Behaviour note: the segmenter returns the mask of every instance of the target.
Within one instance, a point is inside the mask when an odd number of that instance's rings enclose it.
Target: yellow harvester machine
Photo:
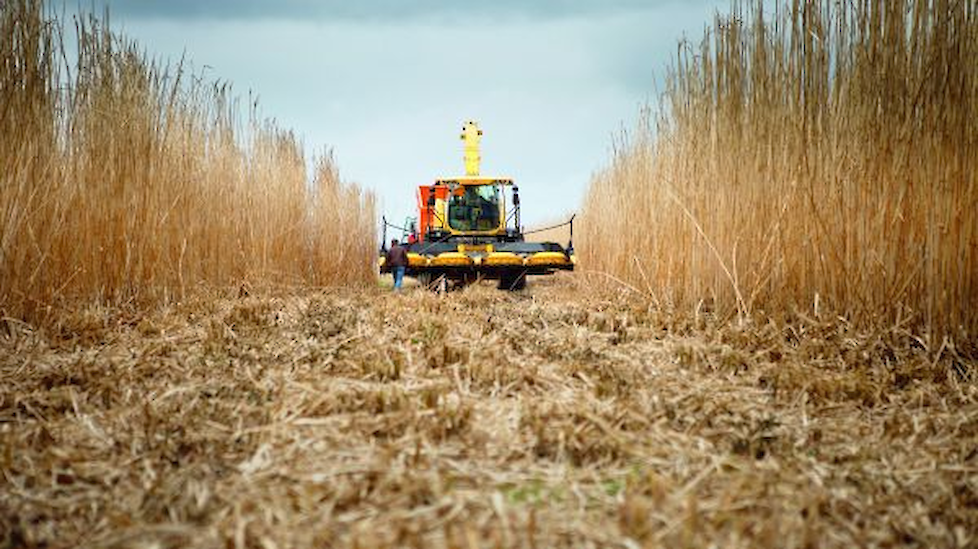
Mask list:
[[[476,123],[470,121],[464,125],[461,136],[464,143],[465,176],[436,179],[433,184],[419,186],[417,195],[418,216],[407,243],[409,263],[405,275],[417,278],[422,284],[444,288],[447,283],[466,284],[482,279],[498,280],[500,289],[518,290],[525,287],[527,275],[548,275],[560,270],[573,270],[576,260],[573,250],[573,226],[571,221],[570,241],[567,248],[553,242],[526,242],[520,222],[520,200],[518,186],[509,178],[480,175],[480,143],[482,132]],[[384,264],[387,220],[381,258],[381,271],[388,271]]]

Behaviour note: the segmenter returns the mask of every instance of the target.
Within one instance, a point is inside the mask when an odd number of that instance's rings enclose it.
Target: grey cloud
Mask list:
[[[485,172],[516,177],[524,193],[525,223],[549,222],[574,209],[584,193],[590,173],[606,164],[612,136],[632,123],[641,105],[655,98],[652,83],[676,49],[676,41],[685,31],[697,36],[712,12],[730,0],[585,2],[565,0],[519,3],[512,0],[474,5],[403,0],[302,2],[298,0],[218,2],[108,0],[116,23],[156,55],[178,60],[185,51],[191,60],[214,68],[209,74],[234,82],[236,89],[260,91],[262,111],[301,135],[310,152],[333,148],[344,176],[378,192],[383,213],[398,221],[413,213],[415,187],[436,176],[457,173],[461,166],[461,153],[455,129],[460,120],[477,119],[486,131],[483,156]]]
[[[464,2],[440,0],[377,0],[363,1],[341,0],[214,0],[210,1],[192,0],[99,0],[100,5],[108,4],[113,14],[126,18],[149,19],[185,19],[196,20],[219,19],[273,19],[396,22],[408,19],[430,19],[459,20],[467,18],[530,19],[550,19],[611,14],[671,5],[687,5],[704,4],[703,0],[683,2],[679,0],[540,0],[536,1],[510,0],[499,0],[491,2]]]

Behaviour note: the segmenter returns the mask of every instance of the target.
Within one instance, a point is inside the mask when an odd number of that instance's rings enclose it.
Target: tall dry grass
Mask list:
[[[734,2],[730,16],[718,16],[697,48],[681,43],[656,121],[646,114],[635,133],[624,140],[608,168],[594,179],[583,210],[579,251],[586,268],[616,277],[666,303],[685,307],[708,301],[727,313],[838,315],[867,326],[895,326],[933,339],[928,344],[973,339],[978,332],[978,68],[978,8],[974,2],[923,0],[844,2],[795,0],[765,12],[760,3]]]
[[[149,302],[179,297],[201,286],[220,287],[251,282],[333,284],[367,281],[373,254],[373,198],[341,182],[329,155],[319,160],[315,176],[309,182],[301,145],[294,135],[259,117],[252,103],[243,110],[227,84],[208,83],[179,66],[168,66],[149,60],[134,43],[111,32],[107,20],[89,16],[76,20],[77,60],[68,60],[64,22],[48,13],[40,0],[13,0],[0,3],[0,228],[0,314],[39,321],[56,310],[82,301]]]

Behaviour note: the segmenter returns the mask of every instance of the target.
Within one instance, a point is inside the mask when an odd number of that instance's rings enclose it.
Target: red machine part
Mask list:
[[[423,242],[431,226],[433,219],[433,213],[428,207],[428,201],[430,194],[434,191],[436,200],[447,201],[449,190],[447,186],[438,186],[434,187],[426,186],[419,186],[417,195],[419,216],[418,236],[419,240]]]

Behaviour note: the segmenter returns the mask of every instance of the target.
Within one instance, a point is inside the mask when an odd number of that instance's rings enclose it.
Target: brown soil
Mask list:
[[[843,547],[875,545],[974,546],[978,541],[978,389],[969,376],[975,367],[952,348],[936,354],[897,329],[860,335],[841,322],[746,323],[656,310],[627,295],[596,295],[572,276],[533,282],[527,293],[509,294],[484,285],[440,296],[416,289],[395,295],[379,290],[282,291],[198,300],[145,315],[92,309],[67,316],[59,329],[42,334],[9,319],[0,328],[0,545],[142,547],[443,546],[712,546]]]

